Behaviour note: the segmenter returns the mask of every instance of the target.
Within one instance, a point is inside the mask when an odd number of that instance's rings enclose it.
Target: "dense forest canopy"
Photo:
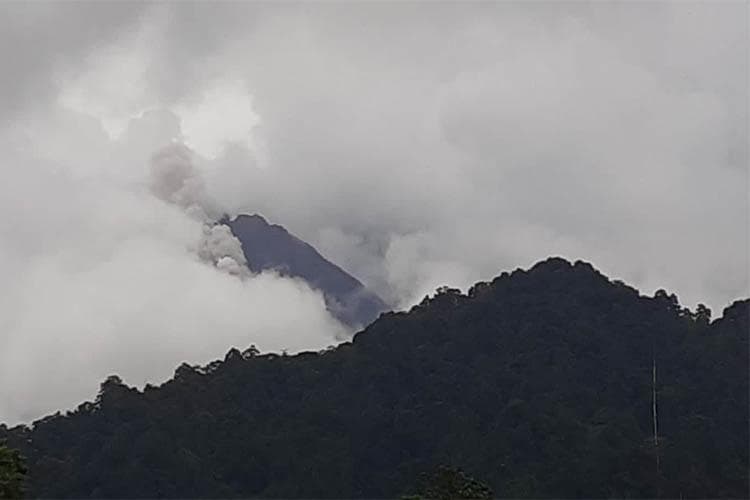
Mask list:
[[[255,348],[229,350],[225,358],[203,367],[184,364],[160,387],[131,388],[114,375],[105,381],[96,400],[67,413],[51,415],[28,427],[0,428],[0,437],[28,458],[30,494],[43,497],[259,497],[368,498],[420,494],[419,478],[441,466],[458,467],[487,484],[475,487],[499,497],[748,497],[748,300],[735,302],[715,321],[705,306],[694,312],[680,306],[676,297],[660,290],[651,298],[620,282],[612,282],[587,263],[551,258],[526,271],[518,270],[472,287],[466,294],[445,287],[407,312],[386,313],[348,342],[330,350],[289,356],[259,353]]]
[[[21,498],[24,493],[24,488],[26,469],[22,458],[18,450],[10,449],[0,441],[0,499],[10,499]]]

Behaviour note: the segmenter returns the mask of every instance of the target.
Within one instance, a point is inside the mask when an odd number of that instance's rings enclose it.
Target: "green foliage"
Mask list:
[[[680,306],[676,297],[661,291],[652,299],[621,283],[613,283],[586,263],[551,259],[524,271],[519,270],[474,287],[466,294],[446,288],[406,313],[388,313],[337,349],[283,356],[235,350],[205,367],[182,365],[168,383],[138,391],[113,376],[103,383],[98,397],[69,413],[49,416],[30,427],[0,428],[0,435],[27,457],[30,493],[35,497],[118,498],[172,497],[393,498],[404,492],[421,491],[415,483],[421,472],[443,464],[459,464],[490,486],[498,498],[603,498],[607,497],[744,498],[748,493],[748,342],[750,301],[738,301],[712,322],[707,308],[693,313]],[[483,493],[483,485],[448,469],[434,482],[442,491]],[[657,359],[659,445],[654,446],[652,434],[652,362]]]
[[[483,500],[493,498],[492,490],[489,486],[465,474],[462,470],[446,466],[439,466],[436,470],[423,476],[422,480],[421,490],[417,497],[434,500],[451,500],[466,499]]]
[[[0,499],[11,499],[22,498],[24,493],[24,484],[26,473],[26,469],[20,454],[18,450],[10,449],[0,443]]]

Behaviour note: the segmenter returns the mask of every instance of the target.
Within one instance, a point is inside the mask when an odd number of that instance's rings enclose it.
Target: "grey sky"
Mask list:
[[[338,327],[324,311],[320,297],[298,283],[270,276],[242,281],[196,260],[200,223],[180,209],[148,194],[149,156],[173,140],[185,142],[196,151],[195,163],[207,206],[233,212],[259,212],[307,240],[389,300],[406,307],[441,284],[464,286],[551,255],[588,260],[611,277],[623,279],[648,294],[661,287],[675,292],[685,304],[708,303],[717,315],[731,300],[748,295],[748,4],[743,2],[357,3],[167,3],[30,3],[0,3],[0,52],[6,77],[0,84],[0,140],[5,152],[0,205],[7,215],[0,224],[0,343],[0,381],[20,372],[24,382],[0,383],[0,420],[27,418],[92,396],[101,377],[119,371],[130,383],[164,379],[181,359],[200,363],[221,355],[231,345],[300,349],[326,346]]]

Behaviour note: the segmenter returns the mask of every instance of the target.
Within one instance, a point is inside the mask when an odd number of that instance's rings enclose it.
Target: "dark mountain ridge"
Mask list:
[[[283,275],[304,279],[312,288],[322,291],[328,308],[338,320],[352,327],[366,326],[382,312],[390,308],[378,296],[368,289],[358,280],[333,263],[324,258],[314,247],[291,234],[282,226],[268,223],[262,216],[241,214],[232,219],[225,217],[219,222],[228,226],[240,242],[249,267],[254,272],[272,269]]]
[[[224,360],[201,367],[180,365],[173,380],[141,392],[112,377],[105,381],[95,402],[81,404],[77,410],[44,418],[30,427],[0,428],[0,434],[29,458],[31,494],[44,497],[230,497],[385,498],[411,491],[419,474],[440,464],[457,465],[490,484],[498,497],[586,497],[745,498],[748,493],[748,340],[750,300],[736,301],[714,322],[704,307],[693,312],[680,306],[676,297],[660,290],[651,298],[620,282],[612,282],[588,264],[551,258],[526,271],[518,270],[472,287],[466,294],[444,287],[408,312],[386,313],[348,342],[330,350],[289,356],[261,355],[254,349],[230,350]],[[658,440],[653,443],[653,366],[657,366]]]

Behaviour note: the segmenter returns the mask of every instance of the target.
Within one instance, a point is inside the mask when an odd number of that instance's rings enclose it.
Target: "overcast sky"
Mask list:
[[[324,310],[322,298],[302,283],[269,274],[247,277],[229,271],[237,250],[219,234],[207,234],[203,222],[214,213],[257,212],[297,234],[398,307],[407,307],[441,284],[462,287],[553,255],[590,261],[607,275],[626,281],[647,294],[664,287],[690,307],[706,302],[717,316],[730,301],[748,295],[748,6],[747,2],[555,3],[167,3],[0,2],[0,145],[2,149],[0,201],[0,421],[28,420],[95,396],[99,381],[115,372],[134,385],[165,380],[180,362],[203,363],[222,356],[230,346],[292,351],[325,348],[346,333]]]

